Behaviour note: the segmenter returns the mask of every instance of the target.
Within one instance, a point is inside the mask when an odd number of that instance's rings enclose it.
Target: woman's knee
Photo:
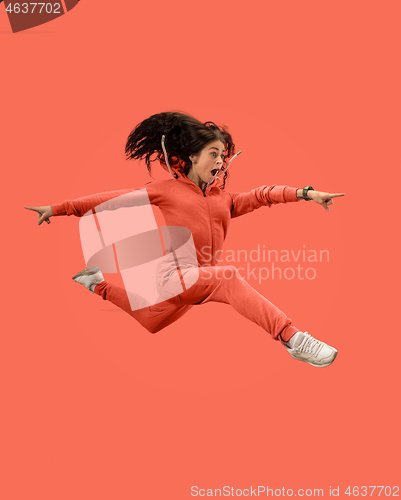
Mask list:
[[[145,320],[142,319],[142,321],[140,321],[141,324],[149,333],[154,334],[158,333],[159,331],[163,329],[162,323],[161,322],[157,322],[151,319]]]
[[[131,312],[131,316],[144,328],[150,333],[154,334],[161,330],[162,328],[160,320],[156,320],[156,314],[150,311],[148,307],[143,309]]]
[[[157,326],[146,326],[148,327],[144,327],[148,330],[149,333],[154,334],[158,333],[163,327]]]
[[[190,310],[194,305],[182,305],[168,310],[161,314],[153,313],[150,317],[142,318],[141,324],[151,333],[153,334],[157,333],[168,326],[175,322]]]

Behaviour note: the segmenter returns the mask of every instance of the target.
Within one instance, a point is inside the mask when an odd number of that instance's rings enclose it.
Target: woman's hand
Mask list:
[[[38,213],[39,217],[37,224],[40,225],[45,221],[49,224],[50,222],[49,218],[54,215],[52,211],[51,206],[42,206],[40,207],[23,207],[26,209],[30,210],[35,211]]]
[[[340,197],[345,195],[345,193],[335,193],[337,194],[316,191],[310,190],[308,190],[308,194],[307,192],[308,197],[312,198],[312,200],[321,205],[325,208],[326,211],[330,211],[329,210],[328,204],[329,205],[333,204],[333,198],[336,197]]]

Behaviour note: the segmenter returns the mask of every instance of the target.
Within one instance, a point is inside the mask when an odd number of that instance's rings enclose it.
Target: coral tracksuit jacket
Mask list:
[[[182,172],[176,171],[178,177],[164,180],[152,181],[139,188],[120,190],[101,193],[66,201],[51,206],[54,216],[67,215],[82,216],[90,210],[107,201],[108,209],[116,209],[122,205],[116,202],[113,207],[113,199],[140,189],[146,189],[150,203],[159,207],[168,226],[182,226],[187,228],[191,231],[195,246],[199,266],[214,266],[218,264],[215,253],[222,249],[231,219],[251,212],[263,206],[270,207],[278,203],[297,202],[296,192],[298,188],[286,186],[266,185],[254,189],[245,193],[231,192],[217,188],[215,179],[203,192],[200,187],[189,179]]]

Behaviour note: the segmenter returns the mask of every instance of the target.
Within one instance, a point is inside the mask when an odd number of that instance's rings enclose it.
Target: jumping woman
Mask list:
[[[157,272],[157,289],[162,300],[152,305],[143,300],[142,307],[133,307],[126,289],[105,281],[99,267],[88,267],[72,278],[92,292],[111,302],[128,313],[150,332],[155,333],[176,321],[194,306],[211,302],[228,303],[240,314],[259,325],[276,340],[281,342],[293,358],[317,367],[326,367],[334,361],[337,350],[293,325],[290,318],[248,284],[240,275],[236,266],[216,266],[231,219],[249,213],[260,207],[303,200],[312,200],[328,211],[334,197],[344,196],[344,193],[331,194],[314,190],[311,186],[300,188],[272,185],[259,187],[247,193],[228,192],[225,187],[230,161],[234,158],[235,148],[231,135],[226,129],[211,122],[202,123],[191,116],[175,112],[167,112],[154,115],[138,124],[128,137],[125,149],[127,159],[144,159],[151,176],[151,162],[158,160],[171,175],[169,179],[149,182],[141,190],[150,204],[158,206],[168,227],[181,229],[190,233],[195,249],[195,260],[184,258],[177,261],[174,244],[165,250],[166,257]],[[39,214],[38,224],[49,223],[52,216],[73,215],[81,217],[95,209],[114,210],[122,206],[132,206],[145,203],[134,196],[139,190],[128,189],[97,194],[49,206],[24,207]]]

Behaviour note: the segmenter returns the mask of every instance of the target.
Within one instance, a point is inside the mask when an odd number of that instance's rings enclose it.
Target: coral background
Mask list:
[[[191,487],[208,488],[267,486],[271,488],[324,488],[325,497],[337,485],[342,497],[348,486],[395,485],[399,476],[400,416],[399,391],[399,287],[400,103],[401,3],[361,1],[216,2],[83,0],[71,12],[36,28],[13,34],[4,7],[0,5],[2,96],[0,126],[3,207],[2,282],[1,386],[2,418],[0,497],[5,500],[119,499],[182,500],[191,498]],[[334,364],[323,370],[292,360],[283,347],[228,306],[216,303],[195,307],[179,321],[153,336],[126,314],[70,280],[84,266],[76,217],[53,218],[51,224],[36,225],[37,216],[22,207],[48,205],[103,191],[141,186],[150,180],[144,164],[124,161],[125,139],[136,124],[153,113],[175,109],[228,126],[242,154],[232,164],[228,190],[245,192],[263,184],[311,185],[322,191],[347,193],[335,201],[329,213],[311,201],[260,209],[232,221],[225,249],[254,249],[259,245],[277,249],[329,249],[330,262],[319,264],[315,280],[249,280],[250,284],[287,313],[298,327],[336,347],[340,351]],[[169,177],[159,165],[154,164],[154,178]]]

